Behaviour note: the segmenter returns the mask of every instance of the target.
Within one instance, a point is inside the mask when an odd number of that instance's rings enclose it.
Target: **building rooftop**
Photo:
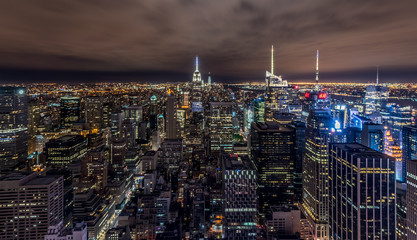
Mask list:
[[[223,157],[223,162],[224,170],[254,170],[254,168],[253,163],[252,163],[247,155],[234,155],[230,154],[230,155],[225,154]]]
[[[25,186],[44,185],[48,185],[52,183],[56,180],[60,178],[62,176],[55,175],[41,176],[37,175],[37,173],[30,172],[26,173],[19,172],[16,172],[0,177],[0,187],[17,186]]]
[[[355,143],[348,143],[350,144],[342,143],[332,143],[334,144],[330,144],[330,146],[335,146],[342,150],[347,152],[354,153],[365,154],[369,156],[376,157],[384,158],[389,157],[389,156],[363,145]]]
[[[155,156],[156,152],[157,151],[148,151],[143,155],[146,156]]]
[[[294,130],[292,129],[273,121],[269,121],[264,123],[260,122],[256,123],[252,123],[252,128],[256,129],[259,132],[277,132],[275,131],[284,132],[290,132]]]

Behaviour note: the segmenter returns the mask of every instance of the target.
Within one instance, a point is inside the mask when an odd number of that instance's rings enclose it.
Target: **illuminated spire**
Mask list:
[[[379,65],[377,65],[377,70],[376,81],[376,85],[378,85],[379,81]]]
[[[319,50],[317,50],[316,61],[316,86],[318,86],[319,76]]]
[[[199,62],[198,57],[197,55],[195,60],[196,70],[194,71],[200,71],[198,70]]]
[[[274,49],[272,44],[271,51],[271,75],[274,75]]]

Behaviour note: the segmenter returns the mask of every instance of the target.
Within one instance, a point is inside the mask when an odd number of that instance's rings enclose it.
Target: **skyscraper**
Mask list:
[[[295,189],[294,182],[295,174],[296,152],[295,146],[296,136],[295,129],[286,127],[275,122],[267,122],[263,123],[252,123],[249,146],[250,146],[251,157],[257,170],[258,176],[258,182],[259,188],[258,190],[260,210],[263,214],[268,210],[271,205],[289,204],[294,203],[295,197]]]
[[[302,196],[302,185],[303,157],[305,149],[305,144],[306,136],[305,138],[306,125],[304,122],[300,121],[294,121],[288,125],[288,127],[294,129],[296,142],[295,143],[296,158],[295,163],[295,174],[294,178],[295,194],[295,200],[300,203]]]
[[[166,108],[166,138],[169,139],[174,139],[178,138],[178,126],[176,114],[177,105],[176,104],[176,97],[172,94],[174,93],[169,93],[169,96],[167,97]]]
[[[225,239],[256,239],[257,233],[256,215],[257,211],[256,176],[256,171],[252,163],[247,156],[225,155],[222,162],[223,201],[224,231]]]
[[[209,130],[210,134],[210,150],[213,152],[218,152],[222,149],[227,152],[231,153],[233,150],[233,126],[232,122],[233,102],[210,102]]]
[[[417,240],[417,200],[416,202],[417,196],[417,160],[407,159],[407,175],[406,180],[407,184],[406,197],[406,202],[407,210],[406,214],[407,222],[407,236],[409,240]]]
[[[402,132],[402,165],[401,163],[402,169],[402,173],[403,173],[401,177],[402,181],[406,181],[406,176],[407,170],[406,165],[408,160],[417,160],[417,126],[404,126]]]
[[[272,45],[271,50],[271,72],[266,71],[266,75],[265,82],[266,80],[265,113],[265,121],[272,121],[274,112],[277,111],[283,112],[288,112],[288,102],[287,104],[288,96],[288,85],[287,81],[282,79],[282,77],[274,74],[274,49]]]
[[[364,99],[365,109],[365,115],[369,115],[373,113],[381,111],[386,105],[388,100],[389,92],[389,88],[384,86],[378,85],[379,80],[378,71],[377,69],[377,72],[376,85],[371,85],[367,86],[366,90],[366,94]]]
[[[54,167],[61,168],[65,168],[72,162],[77,160],[81,160],[85,155],[87,151],[87,140],[83,136],[79,135],[67,135],[57,139],[53,139],[46,143],[45,148],[45,152],[47,164]]]
[[[36,240],[43,239],[49,227],[57,224],[63,220],[63,176],[51,176],[41,177],[34,173],[29,174],[13,173],[0,178],[0,239],[15,239]]]
[[[323,90],[321,85],[320,87],[319,82],[319,52],[317,49],[316,62],[316,76],[314,89],[310,91],[305,92],[304,97],[305,101],[303,106],[302,117],[307,120],[308,114],[309,116],[311,110],[318,109],[331,109],[331,98],[327,91]]]
[[[85,106],[85,122],[89,124],[89,128],[92,129],[100,129],[104,125],[103,120],[103,98],[94,96],[90,97],[86,97],[84,100]]]
[[[327,150],[329,139],[329,130],[331,126],[332,119],[328,110],[312,110],[309,115],[307,122],[306,133],[306,139],[305,152],[303,164],[303,196],[302,209],[308,220],[311,226],[313,236],[317,239],[329,239],[328,224],[328,218],[329,214],[328,203],[329,199],[328,178],[329,171]]]
[[[195,70],[193,76],[193,80],[191,81],[198,83],[200,83],[200,85],[202,80],[201,75],[201,73],[199,71],[199,61],[198,56],[196,56],[195,63]]]
[[[0,173],[17,167],[18,163],[24,163],[27,157],[28,145],[28,110],[26,93],[26,89],[22,87],[0,87]]]
[[[330,214],[329,218],[330,232],[331,239],[396,239],[396,194],[395,171],[395,160],[388,156],[365,146],[358,144],[330,144],[329,149],[329,164],[330,170],[329,179],[330,199],[329,206]]]
[[[361,140],[361,144],[362,144],[376,151],[383,152],[384,152],[384,126],[380,124],[366,123],[362,125]]]
[[[62,97],[60,101],[60,127],[63,128],[71,128],[73,124],[79,121],[81,112],[80,109],[80,98],[78,97]]]
[[[393,139],[393,137],[390,130],[386,130],[385,132],[384,141],[384,151],[382,152],[395,159],[396,169],[396,179],[402,182],[403,182],[402,165],[402,151],[401,146],[396,143]]]

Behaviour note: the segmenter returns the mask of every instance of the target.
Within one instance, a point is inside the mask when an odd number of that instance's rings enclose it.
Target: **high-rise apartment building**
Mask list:
[[[27,157],[28,145],[28,110],[26,93],[26,89],[22,87],[0,87],[0,172],[5,172],[5,171],[17,168],[19,163],[24,163]]]
[[[0,177],[0,239],[13,239],[36,240],[43,239],[49,227],[57,224],[63,220],[63,176],[49,176],[43,177],[39,176],[35,173],[30,174],[12,173],[11,174]]]
[[[329,206],[329,210],[330,214],[329,218],[330,234],[331,239],[396,239],[396,193],[395,170],[395,159],[388,156],[363,145],[357,144],[330,144],[329,149],[329,165],[330,169],[329,178],[329,193],[330,197]]]

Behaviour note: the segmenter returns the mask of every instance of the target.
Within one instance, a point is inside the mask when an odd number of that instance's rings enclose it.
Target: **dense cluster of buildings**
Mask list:
[[[378,83],[367,86],[364,98],[354,102],[331,97],[331,92],[319,85],[319,64],[317,51],[315,84],[306,86],[292,85],[274,73],[273,48],[271,54],[271,70],[267,72],[264,86],[256,89],[250,85],[223,85],[214,83],[209,75],[206,82],[200,71],[197,57],[192,81],[175,84],[141,85],[122,83],[104,84],[8,86],[0,87],[0,239],[40,239],[51,240],[124,239],[302,239],[306,240],[345,239],[417,239],[417,131],[414,108],[389,101],[389,88]]]

